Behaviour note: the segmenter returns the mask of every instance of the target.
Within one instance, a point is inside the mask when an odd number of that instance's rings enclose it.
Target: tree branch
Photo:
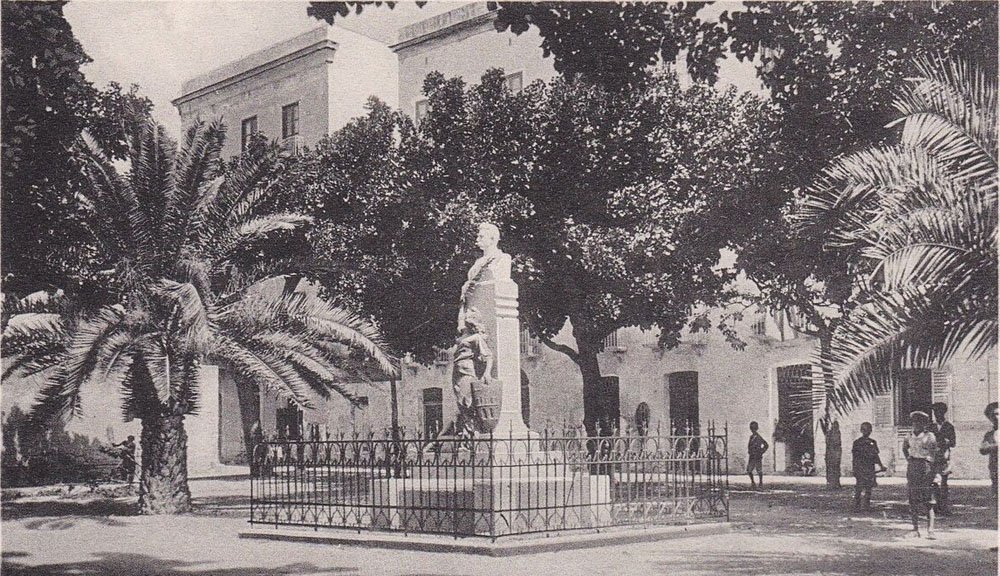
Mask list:
[[[539,338],[539,340],[548,347],[556,351],[563,353],[576,363],[579,363],[579,354],[577,351],[566,345],[556,343],[549,338],[543,338]]]

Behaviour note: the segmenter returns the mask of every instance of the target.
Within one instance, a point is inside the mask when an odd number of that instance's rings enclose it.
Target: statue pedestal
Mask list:
[[[521,399],[520,339],[521,333],[518,315],[518,286],[512,280],[500,280],[493,283],[495,320],[492,332],[495,336],[497,378],[502,387],[502,402],[499,420],[493,431],[494,436],[504,438],[524,439],[532,436],[537,438],[537,434],[530,431],[523,421]]]
[[[476,466],[473,459],[446,467],[430,466],[414,469],[412,477],[379,479],[372,481],[370,501],[363,509],[371,516],[362,520],[376,528],[422,533],[438,533],[468,536],[498,536],[539,531],[593,528],[610,525],[612,516],[610,476],[589,473],[585,468],[545,459]]]
[[[499,439],[517,439],[538,438],[537,434],[530,431],[523,421],[521,409],[520,327],[518,316],[518,285],[509,279],[494,279],[487,270],[486,279],[479,281],[470,288],[466,301],[468,309],[476,309],[485,324],[485,337],[493,354],[494,359],[492,376],[500,386],[501,392],[500,410],[492,434]]]

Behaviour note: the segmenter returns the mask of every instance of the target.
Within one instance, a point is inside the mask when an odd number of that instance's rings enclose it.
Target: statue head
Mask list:
[[[496,248],[500,237],[500,233],[498,227],[491,223],[483,222],[478,225],[477,245],[484,253]]]

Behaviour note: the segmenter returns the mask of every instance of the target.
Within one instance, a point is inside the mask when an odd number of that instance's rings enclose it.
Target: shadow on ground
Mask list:
[[[731,517],[733,521],[751,523],[755,529],[763,532],[814,537],[819,536],[851,537],[871,541],[891,540],[905,534],[907,529],[898,526],[910,524],[905,485],[876,486],[872,501],[873,511],[860,513],[853,511],[853,486],[830,490],[821,485],[772,484],[763,493],[735,489],[731,494]],[[951,492],[954,515],[938,519],[938,528],[942,531],[962,529],[997,530],[997,517],[988,487],[965,487],[952,487]]]
[[[14,574],[26,576],[67,576],[71,575],[80,576],[94,575],[109,576],[134,576],[142,574],[155,574],[161,576],[265,576],[331,574],[360,574],[359,568],[321,568],[309,563],[295,563],[272,568],[248,567],[239,567],[216,569],[204,566],[205,563],[170,560],[138,554],[110,553],[97,553],[95,559],[71,563],[52,564],[33,566],[26,566],[7,560],[11,555],[5,554],[2,566],[3,575]]]
[[[242,495],[235,495],[231,496],[218,496],[200,497],[192,498],[193,513],[197,515],[218,516],[246,518],[249,517],[250,503],[250,497]]]
[[[911,576],[915,574],[964,574],[968,576],[992,574],[997,574],[997,553],[986,550],[945,550],[931,547],[925,548],[905,547],[873,550],[871,546],[857,545],[853,546],[839,542],[836,553],[823,555],[818,561],[816,554],[797,554],[793,551],[781,552],[720,553],[700,552],[695,559],[689,562],[684,559],[655,564],[660,570],[653,569],[652,573],[687,573],[710,567],[711,573],[720,575],[769,574],[810,574],[829,573],[841,576]],[[823,565],[829,572],[823,571]]]
[[[110,526],[119,526],[124,524],[113,517],[118,516],[134,516],[137,512],[137,502],[133,499],[109,499],[100,498],[89,500],[10,501],[3,504],[0,516],[4,521],[30,519],[24,524],[30,529],[64,529],[73,526],[77,520],[87,520]]]

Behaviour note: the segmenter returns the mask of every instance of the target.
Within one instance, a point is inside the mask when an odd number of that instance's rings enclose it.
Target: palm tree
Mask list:
[[[104,263],[110,303],[59,314],[31,309],[55,299],[40,296],[12,303],[5,312],[5,341],[20,344],[4,349],[17,355],[6,369],[51,374],[35,409],[36,420],[73,415],[80,410],[80,392],[96,377],[121,383],[124,415],[142,420],[141,444],[142,454],[139,505],[142,513],[173,513],[189,510],[190,496],[187,485],[185,416],[197,408],[199,367],[209,361],[230,370],[239,386],[263,387],[301,406],[309,406],[311,396],[350,395],[338,385],[350,351],[359,351],[385,373],[395,373],[394,360],[386,354],[379,333],[361,318],[312,294],[296,291],[285,274],[302,272],[283,260],[262,258],[264,242],[273,249],[276,242],[309,222],[307,217],[292,213],[270,213],[265,206],[274,205],[268,175],[277,157],[273,149],[244,155],[223,177],[219,157],[224,134],[222,125],[198,123],[189,129],[179,152],[157,123],[146,122],[132,139],[130,171],[123,178],[100,151],[89,147],[84,151],[95,217],[89,226],[100,249],[95,261]],[[19,310],[35,316],[11,315]]]
[[[891,388],[894,376],[902,369],[939,366],[960,353],[977,359],[997,345],[997,79],[965,63],[935,58],[917,62],[918,74],[895,102],[902,116],[889,126],[902,126],[899,144],[874,147],[840,158],[809,191],[799,215],[801,225],[824,229],[827,247],[859,262],[863,273],[857,306],[836,330],[827,357],[836,375],[833,402],[842,411]]]

